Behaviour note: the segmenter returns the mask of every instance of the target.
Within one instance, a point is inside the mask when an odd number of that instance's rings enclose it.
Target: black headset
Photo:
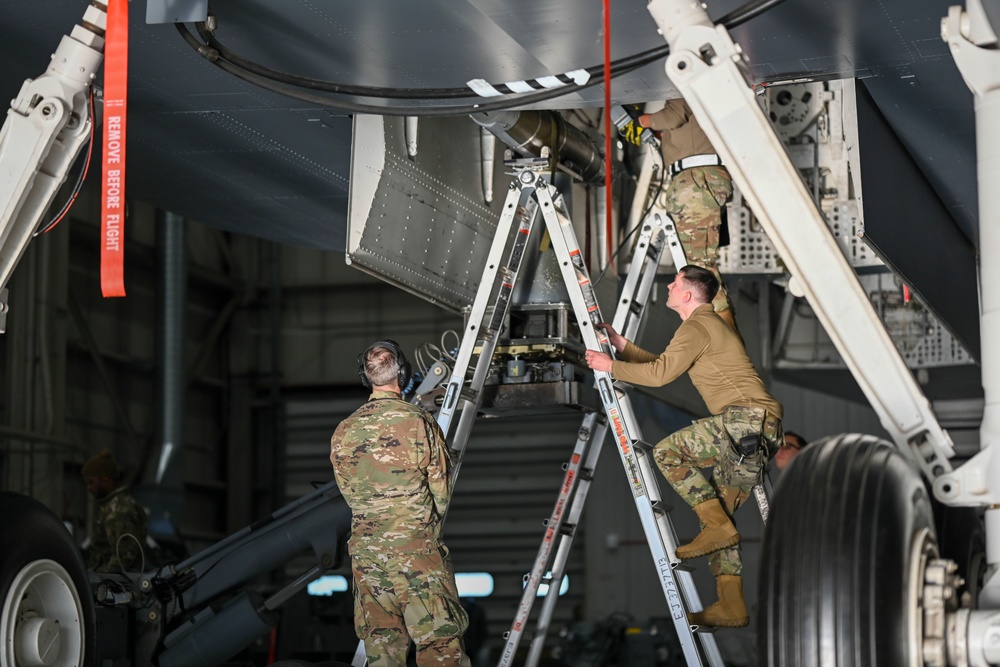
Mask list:
[[[371,381],[367,375],[365,368],[365,361],[369,353],[376,348],[384,348],[390,351],[394,356],[399,368],[397,378],[400,389],[404,391],[410,380],[412,373],[412,368],[403,351],[395,341],[389,340],[380,340],[371,344],[362,354],[358,356],[358,373],[364,387],[371,389],[372,385]]]

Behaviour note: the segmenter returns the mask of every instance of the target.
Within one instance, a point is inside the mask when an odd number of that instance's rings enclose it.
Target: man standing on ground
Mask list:
[[[90,547],[87,554],[88,568],[96,572],[137,572],[144,568],[142,547],[146,544],[148,519],[144,509],[125,487],[119,486],[121,471],[110,450],[105,449],[84,463],[81,473],[89,491],[100,503]]]
[[[667,100],[660,112],[639,115],[638,123],[643,127],[661,132],[661,148],[669,182],[661,194],[661,203],[674,222],[687,262],[710,270],[719,282],[720,288],[713,301],[713,307],[722,319],[736,329],[732,308],[718,268],[718,252],[724,210],[733,193],[731,177],[684,99]]]
[[[358,359],[361,382],[373,391],[368,401],[338,426],[331,440],[331,458],[337,483],[353,512],[352,533],[349,543],[355,587],[355,622],[358,635],[364,641],[369,667],[404,667],[410,638],[417,644],[417,664],[471,667],[461,639],[469,621],[460,604],[448,550],[442,540],[442,524],[451,494],[449,454],[440,428],[428,412],[401,399],[401,388],[407,385],[412,369],[396,342],[385,340],[373,343]]]
[[[691,624],[719,627],[743,627],[750,621],[742,593],[742,565],[738,547],[740,536],[731,517],[762,477],[765,464],[780,443],[782,407],[767,391],[748,358],[739,335],[714,312],[711,303],[718,289],[718,280],[705,268],[689,265],[681,269],[670,286],[666,305],[680,315],[682,322],[666,349],[659,356],[640,348],[606,324],[601,325],[623,360],[613,360],[608,354],[588,349],[585,360],[592,369],[611,373],[617,379],[637,385],[663,386],[687,372],[713,416],[702,419],[662,440],[653,449],[657,465],[678,494],[694,508],[703,529],[693,541],[677,548],[676,555],[683,560],[709,555],[710,570],[717,579],[718,601],[703,611],[689,614]],[[701,468],[715,467],[711,481],[702,474]]]

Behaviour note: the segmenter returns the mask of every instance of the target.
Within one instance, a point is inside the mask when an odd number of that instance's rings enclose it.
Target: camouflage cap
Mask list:
[[[84,463],[81,473],[84,477],[107,477],[116,480],[120,477],[120,469],[112,453],[109,449],[104,449]]]

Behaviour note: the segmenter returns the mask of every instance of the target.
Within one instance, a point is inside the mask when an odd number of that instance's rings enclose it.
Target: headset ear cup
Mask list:
[[[412,373],[412,369],[411,365],[402,352],[402,350],[398,350],[397,361],[399,365],[398,380],[399,386],[401,390],[405,389],[409,383]]]

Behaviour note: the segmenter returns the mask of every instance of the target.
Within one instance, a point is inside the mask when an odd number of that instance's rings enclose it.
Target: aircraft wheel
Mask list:
[[[67,530],[55,515],[43,505],[28,497],[8,492],[0,492],[0,514],[3,518],[0,561],[0,664],[13,667],[92,667],[95,660],[94,608],[84,563]]]
[[[938,556],[930,497],[918,472],[893,445],[872,436],[850,434],[826,438],[804,449],[785,472],[774,499],[764,538],[758,608],[758,661],[771,667],[898,666],[922,665],[919,605],[927,559]]]

